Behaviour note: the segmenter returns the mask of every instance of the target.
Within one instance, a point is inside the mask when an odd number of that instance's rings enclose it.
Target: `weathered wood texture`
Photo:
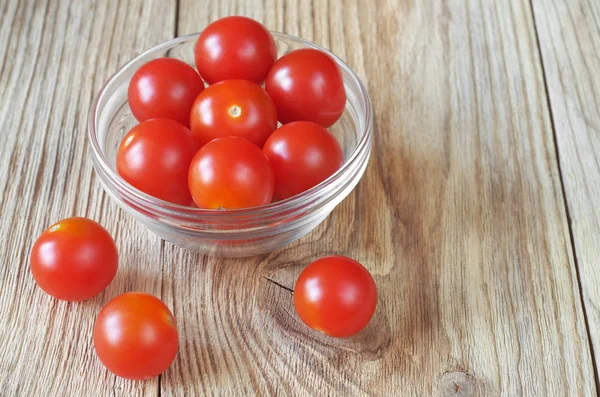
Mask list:
[[[204,8],[185,0],[180,3],[178,34],[197,31],[210,21],[227,14],[244,14],[265,22],[268,28],[302,36],[325,46],[348,61],[369,86],[376,114],[375,150],[367,175],[356,190],[316,232],[287,249],[262,258],[237,261],[204,259],[167,246],[165,252],[177,275],[162,296],[176,306],[188,296],[198,296],[203,312],[186,317],[192,306],[176,307],[185,327],[196,331],[186,339],[174,371],[166,372],[161,384],[163,392],[261,391],[281,394],[476,395],[565,395],[594,395],[593,372],[561,189],[541,66],[530,5],[527,1],[488,2],[380,1],[321,1],[211,2]],[[316,257],[334,252],[360,259],[375,274],[381,296],[375,321],[357,338],[338,341],[315,334],[298,322],[288,292],[260,280],[264,275],[290,287],[303,267]]]
[[[0,396],[93,396],[158,394],[159,379],[144,382],[130,382],[117,378],[104,369],[95,356],[92,341],[92,329],[98,311],[108,299],[128,290],[146,291],[160,296],[162,271],[160,259],[162,243],[121,211],[105,195],[96,181],[88,151],[87,136],[87,116],[93,98],[108,77],[133,56],[151,46],[173,37],[175,32],[175,2],[141,0],[137,1],[105,2],[39,0],[35,1],[0,1],[0,242]],[[73,215],[88,216],[101,222],[115,236],[120,252],[120,268],[114,281],[105,292],[91,301],[71,304],[54,300],[37,288],[29,272],[29,252],[36,236],[55,221]]]
[[[592,362],[569,232],[532,10],[527,0],[450,2],[397,0],[373,1],[312,0],[216,1],[164,1],[32,2],[11,0],[0,4],[0,240],[5,242],[0,262],[0,395],[163,395],[269,395],[534,396],[595,395]],[[376,113],[376,135],[372,162],[357,189],[310,235],[278,253],[240,260],[218,259],[185,252],[149,234],[107,199],[96,182],[87,153],[86,122],[90,102],[104,80],[136,52],[173,36],[197,31],[214,19],[230,14],[248,15],[265,23],[271,29],[298,35],[329,48],[348,62],[368,86]],[[180,331],[180,350],[174,364],[158,379],[146,382],[126,382],[108,373],[96,359],[90,337],[94,319],[102,304],[117,294],[135,289],[155,293],[173,309]],[[75,214],[99,219],[116,237],[122,261],[115,283],[91,302],[72,304],[53,301],[36,287],[28,271],[28,253],[37,234],[54,221]],[[265,278],[291,287],[302,268],[317,256],[341,253],[363,262],[374,275],[381,295],[375,317],[367,329],[352,339],[334,340],[306,329],[294,312],[290,293]]]
[[[551,1],[534,1],[533,6],[552,113],[562,177],[574,241],[575,254],[578,265],[584,305],[597,363],[600,358],[600,71],[600,2],[592,0],[555,0]]]

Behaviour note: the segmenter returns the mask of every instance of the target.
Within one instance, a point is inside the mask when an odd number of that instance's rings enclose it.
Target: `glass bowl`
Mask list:
[[[89,117],[88,133],[93,157],[93,164],[101,184],[110,197],[122,208],[160,237],[183,248],[218,256],[239,257],[261,254],[277,249],[307,234],[326,218],[331,212],[354,188],[364,173],[370,156],[373,126],[371,101],[364,86],[354,72],[339,58],[315,44],[290,35],[272,32],[278,48],[278,56],[299,48],[314,48],[325,52],[334,59],[342,71],[347,97],[346,107],[342,117],[329,129],[338,139],[344,153],[345,162],[337,172],[315,187],[291,198],[259,207],[235,210],[209,210],[181,206],[155,198],[133,187],[116,173],[116,153],[122,138],[137,123],[130,110],[127,99],[128,83],[137,69],[150,60],[161,57],[178,58],[194,67],[194,47],[198,33],[173,39],[148,50],[133,59],[112,76],[101,90],[92,105]]]

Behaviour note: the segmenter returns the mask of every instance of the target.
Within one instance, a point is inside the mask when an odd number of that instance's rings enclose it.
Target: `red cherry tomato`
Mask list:
[[[133,380],[142,380],[152,378],[165,371],[175,358],[178,347],[178,334],[174,318],[167,306],[159,299],[147,293],[129,292],[118,296],[107,303],[100,312],[96,321],[93,333],[94,346],[98,357],[105,367],[118,376]]]
[[[189,172],[189,187],[193,198],[198,207],[203,208],[215,209],[219,208],[230,209],[245,208],[267,204],[271,201],[274,187],[273,172],[267,158],[260,148],[243,138],[229,136],[215,139],[204,146],[196,155],[192,161]]]
[[[262,148],[267,138],[277,128],[277,115],[275,106],[271,98],[261,87],[254,83],[246,80],[226,80],[212,85],[199,95],[192,108],[191,115],[191,130],[203,145],[213,139],[223,136],[237,136],[248,139],[253,143]]]
[[[117,153],[117,171],[126,181],[138,189],[157,198],[181,205],[191,205],[191,198],[187,184],[187,174],[192,158],[201,146],[189,129],[174,121],[167,119],[152,119],[141,123],[132,128],[122,141]]]
[[[327,130],[321,126],[311,122],[302,121],[287,124],[276,130],[265,143],[264,150],[272,165],[275,177],[275,198],[279,200],[293,196],[314,187],[326,179],[340,168],[344,160],[343,153],[339,144],[333,135]]]
[[[359,262],[343,256],[328,256],[315,261],[304,269],[297,280],[294,291],[294,303],[296,310],[302,321],[310,327],[327,335],[335,337],[349,337],[359,332],[369,323],[375,311],[377,299],[377,292],[375,283],[369,272]]]
[[[32,274],[37,283],[45,292],[58,299],[69,301],[79,301],[89,299],[100,293],[110,284],[116,273],[118,264],[118,255],[115,243],[109,233],[99,224],[89,219],[76,217],[63,220],[53,225],[40,236],[35,243],[32,250],[30,260]]]
[[[204,89],[204,85],[199,75],[191,66],[180,60],[171,58],[159,58],[145,64],[137,70],[130,82],[128,92],[128,101],[133,114],[139,122],[154,118],[166,118],[174,120],[189,127],[189,116],[192,105],[195,99]]]
[[[279,59],[272,67],[266,79],[265,88],[275,103],[279,119],[283,124],[295,121],[311,121],[326,127],[330,126],[341,117],[345,106],[346,96],[341,71],[333,59],[323,52],[312,49],[300,49],[291,52]]]
[[[242,79],[260,83],[264,80],[269,70],[277,58],[277,51],[275,41],[267,29],[256,21],[249,18],[238,16],[232,16],[217,20],[206,27],[199,37],[195,47],[195,62],[201,76],[207,83],[212,84],[219,81],[231,79]]]

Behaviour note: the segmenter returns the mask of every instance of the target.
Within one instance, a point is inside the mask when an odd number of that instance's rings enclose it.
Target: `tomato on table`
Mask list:
[[[62,220],[49,228],[34,243],[30,258],[31,271],[36,282],[45,292],[58,299],[69,301],[78,301],[90,299],[104,290],[114,278],[118,265],[118,254],[114,240],[102,226],[94,221],[85,218],[75,217]]]
[[[147,63],[140,67],[131,79],[128,90],[128,101],[133,114],[139,122],[154,118],[166,118],[174,120],[189,127],[189,115],[193,102],[204,88],[204,84],[196,71],[186,63],[177,59],[169,58],[158,58]]]
[[[377,299],[377,292],[375,283],[369,271],[355,260],[342,256],[328,256],[315,261],[304,269],[297,280],[294,290],[294,306],[302,321],[311,328],[333,337],[349,337],[359,332],[369,323],[375,311]]]
[[[173,361],[178,349],[178,333],[173,315],[165,304],[159,299],[150,294],[138,292],[131,292],[117,296],[106,304],[100,312],[95,323],[93,334],[94,346],[98,357],[105,367],[118,376],[133,380],[142,380],[152,378],[165,371]]]
[[[242,79],[260,83],[264,80],[269,70],[277,58],[277,51],[275,41],[267,29],[255,20],[240,16],[230,16],[216,21],[207,26],[200,35],[196,43],[194,52],[196,65],[201,76],[207,83],[212,84],[222,80],[237,79]]]
[[[190,123],[192,131],[202,145],[220,136],[238,136],[247,139],[261,148],[269,136],[277,127],[277,115],[275,105],[265,90],[255,83],[245,80],[226,80],[210,86],[198,96],[191,110]]]
[[[341,71],[332,58],[323,52],[313,49],[299,49],[286,54],[277,61],[270,70],[265,83],[265,89],[272,98],[276,106],[279,120],[283,124],[295,121],[311,121],[328,128],[337,121],[343,113],[346,100],[346,95]]]
[[[300,121],[283,125],[272,134],[264,145],[264,150],[273,168],[275,180],[275,198],[279,200],[294,196],[316,186],[337,171],[343,163],[344,159],[342,149],[333,135],[326,129],[318,124],[304,121]]]
[[[187,177],[189,166],[193,157],[200,148],[200,144],[188,128],[170,119],[152,119],[141,123],[132,128],[124,138],[117,151],[117,170],[120,176],[133,186],[142,191],[157,198],[181,205],[190,205],[192,200],[187,184]]]
[[[195,202],[199,208],[214,209],[233,209],[253,207],[268,204],[272,198],[274,186],[273,172],[267,158],[260,148],[244,138],[229,136],[215,139],[203,146],[198,152],[192,161],[189,172],[189,188]]]

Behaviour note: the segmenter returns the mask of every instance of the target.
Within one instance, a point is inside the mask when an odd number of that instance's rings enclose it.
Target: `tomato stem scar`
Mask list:
[[[236,105],[230,107],[229,110],[230,115],[237,118],[238,117],[241,115],[242,111],[240,107]]]

